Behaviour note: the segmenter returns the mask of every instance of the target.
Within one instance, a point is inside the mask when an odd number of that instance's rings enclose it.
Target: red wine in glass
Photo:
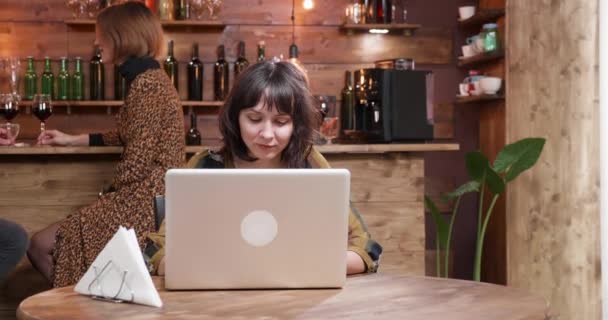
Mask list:
[[[18,100],[13,96],[9,94],[5,94],[3,98],[3,102],[2,104],[3,106],[2,113],[5,118],[9,123],[18,115],[19,111],[18,104]]]
[[[5,119],[9,122],[15,118],[18,114],[19,113],[18,109],[14,108],[6,108],[6,106],[3,110],[3,112]]]
[[[46,96],[40,97],[34,97],[34,101],[32,104],[32,111],[36,117],[40,120],[40,132],[44,131],[45,122],[53,113],[53,108],[51,105],[51,101],[50,97]]]

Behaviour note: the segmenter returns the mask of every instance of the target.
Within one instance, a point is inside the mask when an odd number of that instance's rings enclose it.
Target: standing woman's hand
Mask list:
[[[8,131],[6,129],[0,128],[0,146],[8,146],[12,144],[13,143],[8,135]]]
[[[88,145],[88,135],[72,135],[66,134],[57,130],[45,130],[38,136],[37,143],[40,145],[70,146],[84,146]]]

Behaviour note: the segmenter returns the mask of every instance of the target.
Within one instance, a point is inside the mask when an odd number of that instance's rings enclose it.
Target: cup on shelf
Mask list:
[[[466,39],[467,46],[468,45],[470,45],[475,53],[476,54],[484,52],[484,41],[482,37],[478,34],[470,37]]]
[[[468,96],[469,96],[469,83],[460,83],[459,86],[459,94],[461,97]]]
[[[462,46],[462,53],[464,58],[468,58],[476,55],[477,53],[476,49],[474,44],[468,44]]]
[[[458,8],[460,19],[461,20],[465,20],[470,18],[475,15],[476,9],[476,7],[474,6],[463,6]]]
[[[501,89],[502,83],[502,79],[497,77],[485,77],[479,80],[480,87],[484,94],[494,95],[495,94]]]

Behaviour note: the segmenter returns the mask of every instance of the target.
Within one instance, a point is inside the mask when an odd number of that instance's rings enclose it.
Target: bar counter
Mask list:
[[[351,173],[351,198],[353,205],[364,218],[372,235],[384,248],[379,271],[397,274],[425,275],[424,180],[424,152],[448,152],[458,150],[459,144],[422,144],[327,145],[317,146],[333,167],[350,169]],[[0,217],[22,224],[30,234],[51,224],[95,201],[101,188],[112,181],[115,166],[123,149],[119,147],[32,147],[0,147]],[[20,296],[25,294],[19,283],[41,283],[40,276],[32,270],[25,258],[16,273],[11,276],[6,294]],[[187,148],[189,155],[205,148],[199,146]]]
[[[437,143],[431,143],[427,144],[343,144],[321,145],[315,147],[324,154],[349,153],[357,154],[372,153],[411,152],[448,151],[455,151],[459,149],[459,145],[455,144],[445,143],[441,144]],[[86,146],[80,147],[50,147],[29,146],[25,147],[0,147],[0,155],[47,155],[64,154],[68,155],[73,154],[120,154],[122,151],[122,147],[90,147]],[[189,146],[185,148],[188,154],[193,154],[209,147],[204,146]]]

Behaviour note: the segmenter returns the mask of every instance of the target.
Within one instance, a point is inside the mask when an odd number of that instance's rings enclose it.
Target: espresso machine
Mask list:
[[[433,75],[431,71],[371,68],[354,71],[355,93],[354,129],[366,142],[382,143],[433,140],[432,110],[433,106]]]

